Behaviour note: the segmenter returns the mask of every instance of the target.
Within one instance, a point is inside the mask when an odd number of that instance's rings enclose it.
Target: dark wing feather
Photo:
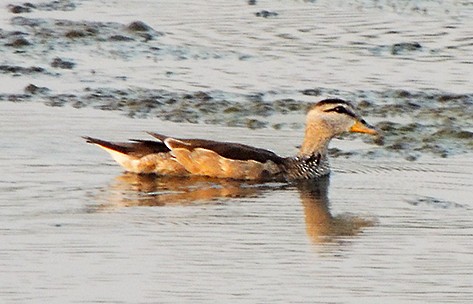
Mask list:
[[[182,140],[189,144],[190,143],[192,147],[198,148],[202,148],[206,149],[211,150],[222,156],[226,158],[237,160],[252,160],[264,163],[270,160],[277,164],[282,163],[282,158],[271,151],[237,143],[225,142],[220,142],[207,140],[195,139]]]
[[[110,149],[132,156],[137,157],[142,157],[149,154],[166,152],[170,151],[163,142],[152,141],[146,140],[132,140],[132,142],[110,142],[90,137],[82,137],[89,143],[96,144],[104,147]]]
[[[162,142],[164,142],[165,139],[169,137],[168,136],[153,132],[146,132],[149,134]]]

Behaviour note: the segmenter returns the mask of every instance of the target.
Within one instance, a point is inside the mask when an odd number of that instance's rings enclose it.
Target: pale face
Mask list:
[[[333,99],[335,100],[325,100],[313,106],[309,111],[307,117],[307,125],[316,127],[321,132],[325,133],[326,136],[333,137],[341,134],[345,132],[353,132],[366,133],[374,135],[378,132],[371,126],[364,121],[351,104],[343,101],[337,102],[339,100]]]

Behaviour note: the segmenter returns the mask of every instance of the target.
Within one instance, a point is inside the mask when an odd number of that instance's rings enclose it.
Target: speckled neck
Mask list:
[[[312,179],[328,175],[330,172],[330,168],[327,156],[326,154],[323,155],[319,153],[315,153],[308,155],[298,155],[294,157],[287,158],[284,163],[284,169],[286,180],[308,179]]]

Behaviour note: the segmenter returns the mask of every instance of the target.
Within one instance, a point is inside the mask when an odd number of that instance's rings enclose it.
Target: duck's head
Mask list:
[[[315,151],[322,151],[327,148],[328,142],[334,137],[346,132],[351,132],[364,133],[374,135],[378,134],[377,130],[366,122],[356,110],[352,104],[341,99],[325,99],[311,106],[308,111],[306,125],[306,135],[301,150],[301,154],[309,154]]]
[[[377,135],[378,133],[376,129],[365,121],[357,112],[352,104],[342,99],[325,99],[311,106],[307,115],[307,125],[316,128],[321,132],[322,131],[331,137],[339,135],[345,132],[350,132],[365,133],[373,135]]]

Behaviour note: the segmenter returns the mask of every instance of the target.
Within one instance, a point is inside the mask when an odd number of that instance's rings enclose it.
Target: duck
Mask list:
[[[336,98],[329,98],[310,105],[307,112],[304,138],[297,155],[288,157],[280,156],[272,151],[239,143],[216,141],[208,139],[186,138],[176,138],[153,132],[148,132],[155,140],[132,139],[127,142],[113,142],[87,136],[83,137],[88,143],[96,145],[108,152],[117,163],[123,167],[125,171],[137,174],[152,174],[160,176],[203,176],[211,178],[223,178],[241,180],[270,181],[286,181],[315,179],[330,175],[330,168],[328,154],[328,147],[331,140],[335,137],[347,132],[375,135],[379,134],[376,128],[366,122],[357,111],[351,102]]]

